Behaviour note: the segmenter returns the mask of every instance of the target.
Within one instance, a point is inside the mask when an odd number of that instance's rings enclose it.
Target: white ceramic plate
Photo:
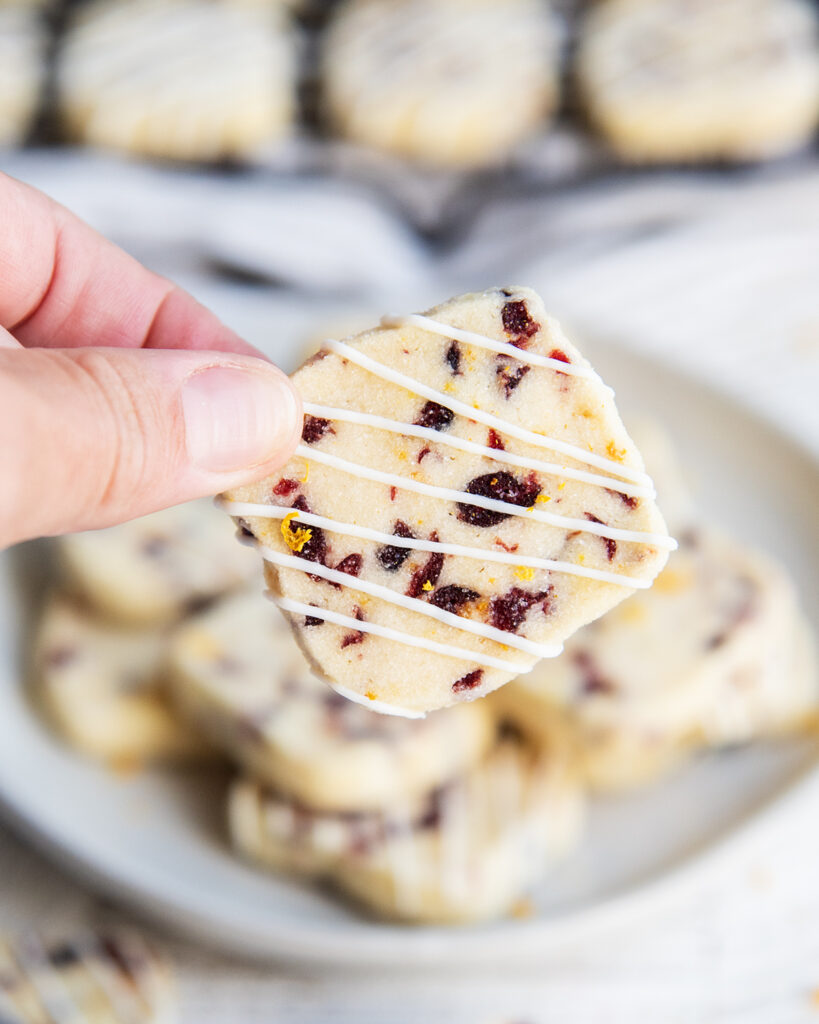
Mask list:
[[[21,683],[24,611],[19,589],[37,592],[48,550],[46,545],[32,545],[0,558],[0,802],[19,827],[96,887],[180,930],[223,948],[268,957],[341,963],[420,965],[457,957],[459,963],[535,960],[549,946],[656,903],[732,851],[788,804],[819,788],[819,774],[810,770],[816,752],[809,742],[755,747],[704,757],[656,790],[594,806],[588,838],[580,852],[535,894],[536,914],[529,919],[456,930],[393,927],[370,921],[319,891],[257,872],[237,861],[226,847],[222,818],[224,778],[148,772],[125,780],[78,759],[52,739],[29,706]],[[819,488],[819,466],[771,427],[703,387],[626,351],[604,347],[592,354],[604,377],[616,387],[621,409],[654,413],[663,419],[678,442],[685,464],[696,469],[695,488],[708,515],[781,558],[797,578],[805,607],[818,614],[819,552],[815,534],[815,503]]]

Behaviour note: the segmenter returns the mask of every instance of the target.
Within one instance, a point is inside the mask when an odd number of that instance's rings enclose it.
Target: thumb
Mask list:
[[[273,471],[289,458],[301,432],[301,402],[286,376],[271,364],[249,356],[201,351],[98,348],[30,349],[0,346],[0,547],[26,538],[109,525],[164,507],[254,480]]]

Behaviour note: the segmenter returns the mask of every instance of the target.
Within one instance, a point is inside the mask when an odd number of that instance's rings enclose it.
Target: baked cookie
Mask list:
[[[440,785],[474,765],[486,752],[494,736],[494,721],[481,702],[449,709],[419,721],[382,716],[346,700],[314,677],[281,615],[258,595],[235,596],[183,625],[172,640],[169,660],[174,698],[183,715],[254,777],[309,808],[334,811],[379,810]]]
[[[67,939],[48,937],[32,932],[15,937],[0,937],[0,1019],[6,1024],[53,1024],[64,1021],[74,1024],[171,1024],[176,1018],[175,997],[169,968],[153,948],[133,932],[107,929],[82,932]]]
[[[576,70],[579,87],[591,120],[624,158],[637,161],[742,160],[770,157],[792,150],[809,140],[819,121],[819,36],[816,10],[805,0],[603,0],[590,8],[580,34]]]
[[[303,440],[294,457],[277,475],[227,494],[225,506],[265,557],[268,583],[312,665],[341,692],[383,711],[416,715],[488,693],[545,657],[558,655],[563,639],[638,588],[649,586],[674,544],[667,534],[640,457],[618,418],[611,393],[546,312],[534,291],[502,288],[454,299],[425,313],[393,320],[344,342],[331,342],[292,377],[306,405]]]
[[[600,620],[582,629],[567,643],[563,657],[540,665],[530,675],[517,680],[494,697],[492,704],[524,730],[536,734],[541,727],[555,729],[555,715],[575,734],[586,779],[597,789],[618,789],[650,781],[695,749],[730,744],[798,730],[814,719],[819,705],[819,686],[809,633],[801,615],[791,582],[779,566],[707,527],[692,527],[680,535],[680,545],[649,592],[634,595]]]
[[[329,121],[338,133],[354,141],[431,164],[452,167],[469,167],[497,163],[519,142],[545,123],[557,106],[559,98],[559,42],[556,24],[546,3],[535,0],[349,0],[338,8],[325,35],[321,68],[324,106]]]
[[[205,745],[189,727],[174,716],[162,692],[163,660],[168,639],[160,629],[117,627],[94,618],[67,598],[57,595],[50,599],[44,610],[35,643],[36,690],[41,703],[58,732],[71,746],[92,757],[118,762],[186,759],[205,755]]]
[[[234,531],[208,499],[174,507],[111,528],[66,536],[58,541],[58,555],[68,588],[102,615],[129,624],[147,625],[167,623],[220,595],[240,588],[258,573],[258,559],[236,545]]]
[[[0,5],[0,147],[22,143],[28,133],[38,109],[46,73],[46,33],[37,10],[30,4],[15,0],[4,0]]]
[[[68,134],[80,142],[165,159],[204,161],[246,157],[290,131],[295,109],[296,46],[283,4],[248,5],[209,0],[95,0],[79,10],[64,39],[58,57],[57,80],[59,104]]]
[[[231,836],[238,850],[253,861],[275,870],[329,878],[340,890],[379,916],[417,923],[463,923],[487,919],[505,913],[575,845],[581,832],[583,801],[576,773],[562,749],[537,752],[515,741],[502,741],[477,768],[419,801],[396,805],[382,815],[320,815],[288,802],[248,779],[235,782],[228,804]]]

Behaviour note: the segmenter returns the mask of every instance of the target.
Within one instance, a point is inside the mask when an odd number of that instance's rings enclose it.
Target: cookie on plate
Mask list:
[[[492,290],[455,299],[425,313],[396,319],[344,342],[331,342],[292,376],[306,406],[303,440],[292,460],[274,476],[227,493],[224,506],[262,550],[269,585],[311,664],[341,692],[379,710],[413,715],[481,696],[531,668],[539,658],[557,655],[566,637],[640,587],[648,587],[673,548],[640,457],[618,417],[611,393],[546,312],[534,291],[520,288]]]
[[[559,40],[555,23],[547,4],[534,0],[350,0],[337,9],[324,38],[322,69],[322,97],[328,119],[337,132],[351,140],[430,164],[453,167],[471,167],[498,162],[519,142],[545,123],[557,106],[559,95]]]
[[[206,747],[197,735],[174,715],[162,692],[163,664],[167,641],[166,633],[156,628],[123,628],[93,617],[71,600],[56,594],[47,602],[35,641],[34,659],[36,688],[40,703],[58,732],[70,745],[86,755],[114,762],[183,760],[205,756]]]
[[[155,950],[135,933],[118,929],[94,929],[67,938],[42,935],[31,931],[11,938],[0,936],[0,1018],[6,1024],[52,1024],[63,1021],[79,1024],[171,1024],[176,1019],[175,998],[170,970]]]
[[[381,809],[440,785],[472,766],[484,755],[494,736],[494,720],[481,703],[451,708],[418,721],[382,716],[346,700],[315,678],[282,617],[270,603],[256,594],[233,597],[182,625],[171,642],[169,661],[172,694],[182,714],[253,776],[303,805],[320,810],[349,811]]]
[[[78,141],[162,159],[205,161],[245,158],[289,132],[295,113],[296,44],[282,4],[246,5],[209,0],[94,0],[79,9],[62,43],[58,57],[57,80],[59,105],[68,134]]]
[[[68,588],[101,615],[124,623],[137,625],[166,624],[218,596],[242,587],[258,575],[258,560],[235,543],[235,532],[209,500],[204,500],[174,507],[111,528],[65,536],[58,541],[58,556]]]
[[[38,11],[31,5],[18,0],[0,0],[0,146],[19,144],[25,140],[39,107],[46,70],[46,33]]]
[[[574,732],[585,777],[596,789],[617,789],[649,782],[696,749],[729,744],[795,731],[814,720],[819,706],[819,685],[809,632],[803,620],[791,582],[779,565],[710,529],[698,525],[680,535],[680,545],[649,592],[635,595],[605,616],[577,633],[567,644],[563,657],[541,665],[497,694],[492,701],[521,728],[536,734],[540,727],[555,729],[555,715]]]
[[[249,859],[274,870],[328,878],[343,892],[378,916],[417,923],[462,923],[492,918],[508,911],[576,844],[581,831],[583,804],[581,788],[565,750],[555,748],[538,752],[514,740],[501,741],[478,767],[421,800],[398,804],[380,815],[317,815],[289,802],[247,779],[235,783],[229,799],[229,824],[234,845]]]
[[[806,0],[750,0],[723,2],[708,0],[603,0],[589,9],[580,34],[576,69],[579,88],[592,121],[622,157],[636,161],[744,160],[771,157],[795,149],[809,140],[819,121],[819,35],[816,9]]]

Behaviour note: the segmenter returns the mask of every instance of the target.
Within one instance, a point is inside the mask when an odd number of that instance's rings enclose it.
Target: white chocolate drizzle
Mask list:
[[[284,506],[242,502],[230,502],[216,498],[216,505],[231,516],[281,519],[294,515],[294,522],[305,523],[331,532],[391,546],[427,552],[433,552],[525,568],[563,573],[629,587],[633,589],[649,589],[651,581],[568,562],[457,544],[433,541],[420,538],[406,538]],[[255,546],[254,541],[249,538],[244,538],[248,544]]]
[[[636,485],[606,476],[510,453],[503,449],[494,449],[445,432],[413,424],[408,424],[360,411],[326,406],[309,402],[302,402],[304,412],[320,418],[351,423],[440,444],[506,464],[533,470],[542,474],[559,476],[602,487],[632,497],[656,498],[654,487]]]
[[[409,314],[400,316],[384,316],[381,321],[381,326],[388,328],[399,328],[403,326],[414,326],[426,331],[454,340],[509,356],[522,362],[541,367],[552,369],[565,374],[594,380],[611,394],[611,389],[602,382],[598,375],[591,367],[565,362],[561,360],[525,350],[511,344],[499,341],[477,333],[440,322],[420,314]]]
[[[286,612],[313,617],[360,632],[368,633],[409,646],[423,649],[456,659],[478,664],[519,675],[528,673],[534,666],[530,663],[516,663],[464,648],[408,633],[367,621],[362,621],[332,610],[315,606],[272,594],[268,594],[273,603]],[[373,703],[368,701],[366,706],[373,707]],[[394,713],[400,713],[397,709]]]
[[[401,475],[374,469],[318,450],[301,443],[295,450],[297,455],[363,479],[367,479],[442,500],[476,506],[505,515],[527,518],[566,530],[584,532],[609,539],[646,544],[673,550],[677,547],[676,541],[667,535],[629,530],[587,520],[561,516],[536,509],[517,505],[484,496],[428,484]]]
[[[516,649],[538,658],[557,657],[562,651],[562,645],[542,645],[479,621],[460,616],[423,601],[395,591],[387,587],[348,574],[298,556],[287,554],[259,545],[259,550],[264,560],[284,568],[298,570],[380,599],[387,603],[427,617],[464,632],[492,641],[505,647]],[[360,620],[350,619],[354,624]]]
[[[484,410],[459,401],[360,352],[344,342],[333,340],[323,342],[326,349],[387,381],[447,408],[459,415],[484,424],[532,445],[556,451],[583,464],[595,466],[622,478],[647,486],[652,486],[652,481],[645,472],[626,466],[614,460],[584,450],[575,445],[542,435],[512,423]]]
[[[416,711],[404,708],[375,699],[368,698],[357,692],[334,682],[330,680],[327,684],[340,695],[353,702],[366,707],[370,710],[383,714],[410,719],[421,719],[426,718],[426,712]]]

